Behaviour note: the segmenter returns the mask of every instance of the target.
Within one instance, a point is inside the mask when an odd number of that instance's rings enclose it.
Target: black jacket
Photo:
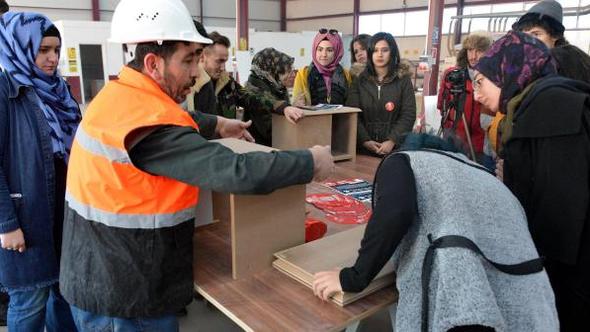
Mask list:
[[[264,99],[272,102],[274,112],[278,114],[283,114],[284,110],[289,104],[289,95],[287,90],[284,86],[281,90],[274,84],[264,77],[258,75],[252,70],[244,89],[253,94],[266,97]],[[252,125],[249,130],[257,143],[269,146],[272,146],[272,114],[268,112],[244,112],[244,121],[252,120]]]
[[[540,253],[549,260],[573,268],[569,286],[590,299],[590,224],[589,220],[590,186],[590,85],[561,77],[553,76],[540,80],[525,97],[514,115],[512,133],[503,148],[504,159],[504,181],[524,207],[533,239]]]
[[[359,113],[357,135],[358,146],[361,147],[364,142],[371,140],[378,142],[383,142],[390,139],[398,145],[403,135],[412,130],[416,117],[416,105],[412,82],[408,72],[399,70],[395,77],[382,84],[380,88],[369,76],[365,70],[359,77],[354,79],[345,105],[359,108],[363,111]],[[393,103],[393,108],[390,112],[386,108],[387,103]]]

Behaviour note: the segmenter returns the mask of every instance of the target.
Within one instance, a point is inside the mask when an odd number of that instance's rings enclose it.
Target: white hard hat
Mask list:
[[[114,13],[111,25],[111,34],[108,42],[127,44],[136,44],[146,42],[156,42],[160,44],[164,41],[179,41],[194,42],[204,44],[212,44],[211,40],[205,36],[200,35],[196,29],[194,23],[190,14],[182,0],[121,0],[117,6]]]

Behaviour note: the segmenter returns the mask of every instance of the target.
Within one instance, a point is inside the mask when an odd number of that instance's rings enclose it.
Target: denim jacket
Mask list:
[[[7,233],[20,228],[24,234],[26,249],[23,253],[0,248],[0,285],[5,289],[30,289],[48,286],[58,281],[59,259],[55,249],[54,226],[54,211],[57,199],[64,200],[64,197],[55,197],[55,174],[54,157],[51,145],[49,126],[37,102],[38,96],[32,87],[20,85],[3,70],[0,74],[0,233]]]

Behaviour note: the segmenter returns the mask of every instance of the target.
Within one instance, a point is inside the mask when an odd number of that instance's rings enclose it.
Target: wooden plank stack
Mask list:
[[[346,231],[285,250],[275,253],[276,260],[272,263],[275,268],[308,287],[312,289],[313,275],[317,272],[352,266],[356,260],[366,225],[362,225]],[[374,292],[393,284],[395,280],[391,259],[364,291],[357,293],[349,293],[341,292],[334,295],[331,300],[339,306],[345,306]]]

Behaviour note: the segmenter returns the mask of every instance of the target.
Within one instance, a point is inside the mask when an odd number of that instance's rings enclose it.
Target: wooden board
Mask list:
[[[331,143],[332,153],[336,161],[347,159],[355,160],[356,156],[357,128],[357,113],[348,113],[346,114],[332,115],[332,132]]]
[[[296,124],[289,123],[285,117],[281,115],[273,114],[272,125],[272,137],[273,147],[280,149],[298,149],[307,148],[317,145],[332,145],[332,154],[337,157],[336,160],[355,159],[356,153],[357,114],[361,110],[357,108],[343,107],[336,110],[314,111],[304,111],[305,117]]]
[[[233,138],[225,138],[221,139],[212,140],[209,142],[215,142],[223,145],[226,147],[230,148],[233,152],[237,153],[260,152],[270,152],[275,151],[278,149],[270,147],[237,139]]]
[[[212,192],[209,190],[199,190],[199,200],[197,205],[195,209],[195,227],[198,227],[213,223],[214,222],[218,222],[219,220],[214,218],[212,196]]]
[[[330,114],[338,114],[353,113],[357,113],[361,112],[361,109],[352,107],[351,107],[344,106],[337,109],[323,110],[319,110],[315,111],[311,110],[304,110],[305,117],[310,116],[316,116]]]
[[[273,253],[301,244],[305,242],[305,186],[299,185],[278,190],[268,195],[231,195],[231,223],[233,279],[246,277],[272,267]]]
[[[272,125],[272,141],[273,147],[284,150],[300,149],[309,148],[315,145],[331,145],[332,125],[331,115],[309,117],[305,117],[296,124],[292,124],[288,122],[285,116],[273,114]]]
[[[245,278],[272,267],[273,253],[305,242],[305,185],[296,185],[281,189],[267,195],[249,195],[219,194],[214,196],[214,202],[222,206],[214,208],[214,214],[227,221],[228,213],[231,226],[232,272],[233,279]],[[276,149],[235,139],[214,140],[238,153],[244,153],[257,151],[266,152],[276,151]]]
[[[310,288],[312,287],[313,275],[317,272],[352,266],[356,260],[366,225],[362,225],[349,230],[302,245],[276,253],[275,256],[277,259],[273,264],[274,267],[292,277]],[[357,293],[338,293],[332,297],[332,301],[341,306],[349,304],[375,291],[388,286],[394,283],[393,266],[390,260],[371,283],[364,291]]]

